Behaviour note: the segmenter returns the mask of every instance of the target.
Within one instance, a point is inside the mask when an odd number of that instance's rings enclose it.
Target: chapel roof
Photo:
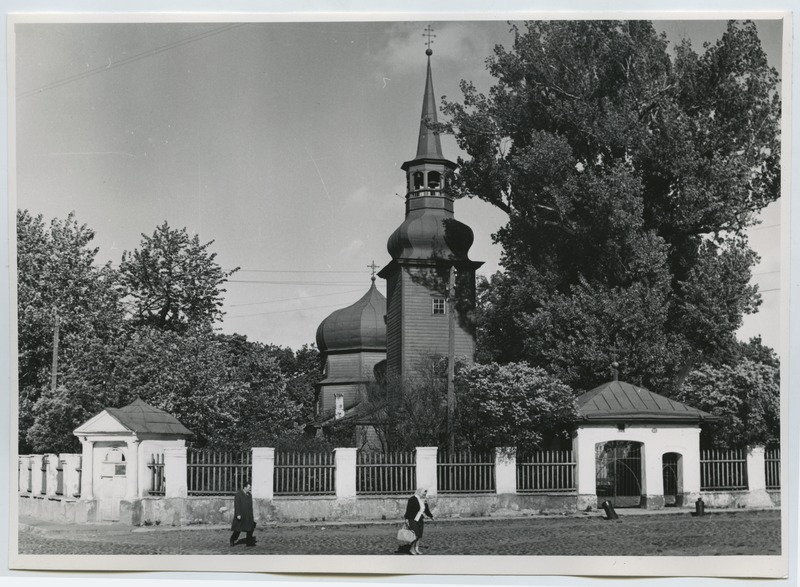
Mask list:
[[[127,428],[136,433],[186,435],[193,434],[172,415],[148,404],[138,397],[130,404],[121,408],[106,408],[105,411]]]
[[[579,420],[602,422],[629,422],[634,421],[683,423],[717,419],[712,414],[686,405],[643,388],[621,381],[611,381],[581,395],[576,400],[578,406]]]

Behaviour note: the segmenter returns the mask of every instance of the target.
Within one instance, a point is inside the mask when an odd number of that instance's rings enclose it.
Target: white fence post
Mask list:
[[[41,495],[42,481],[43,472],[42,471],[42,466],[44,455],[35,454],[37,455],[31,455],[31,495]]]
[[[516,494],[517,487],[516,476],[516,449],[511,447],[501,448],[499,447],[495,449],[495,468],[496,494]]]
[[[356,460],[357,448],[335,448],[335,462],[336,498],[356,498]]]
[[[595,509],[599,503],[596,495],[595,440],[587,429],[579,429],[574,432],[573,441],[573,458],[576,462],[575,481],[577,496],[577,510]]]
[[[188,493],[187,480],[187,449],[184,445],[183,447],[168,447],[164,448],[165,497],[171,498],[180,497],[187,497]]]
[[[763,446],[747,447],[747,475],[749,492],[746,501],[747,507],[768,507],[773,505],[770,497],[766,489],[765,450]]]
[[[81,454],[61,454],[60,457],[62,461],[62,496],[66,498],[74,498],[79,496],[81,491],[80,482]]]
[[[418,488],[424,488],[428,490],[428,495],[432,497],[438,495],[437,464],[437,459],[438,447],[416,447],[416,479]]]
[[[254,498],[272,500],[274,496],[274,470],[275,448],[255,447],[252,450],[252,493]]]
[[[46,479],[46,495],[51,496],[56,496],[57,492],[58,478],[59,454],[49,453],[45,455],[47,460],[45,473]]]
[[[80,494],[81,500],[94,500],[93,490],[94,472],[93,473],[94,445],[94,441],[88,440],[85,436],[80,439],[82,446],[81,471],[81,487]]]

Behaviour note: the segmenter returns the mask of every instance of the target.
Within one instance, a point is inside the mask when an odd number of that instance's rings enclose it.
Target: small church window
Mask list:
[[[432,189],[439,189],[441,184],[441,173],[434,171],[430,171],[428,174],[428,187]]]
[[[432,303],[433,304],[432,309],[432,313],[435,315],[444,315],[446,312],[446,306],[444,298],[433,298]]]

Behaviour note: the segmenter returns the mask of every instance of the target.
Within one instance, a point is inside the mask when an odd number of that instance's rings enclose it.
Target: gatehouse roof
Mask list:
[[[611,381],[583,394],[577,398],[579,420],[594,422],[622,423],[645,422],[699,423],[705,420],[714,420],[716,416],[653,392],[645,388],[621,381]]]
[[[97,434],[130,435],[183,438],[191,436],[191,432],[173,416],[165,411],[152,406],[137,397],[132,403],[121,408],[107,408],[74,430],[73,434]]]

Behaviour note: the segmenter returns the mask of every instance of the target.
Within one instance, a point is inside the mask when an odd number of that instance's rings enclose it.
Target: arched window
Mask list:
[[[422,189],[424,186],[424,175],[422,171],[418,171],[413,174],[413,189],[416,190]]]
[[[441,185],[441,173],[434,171],[429,171],[428,174],[428,187],[432,189],[440,189]]]

